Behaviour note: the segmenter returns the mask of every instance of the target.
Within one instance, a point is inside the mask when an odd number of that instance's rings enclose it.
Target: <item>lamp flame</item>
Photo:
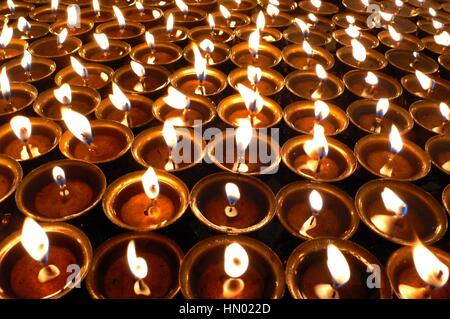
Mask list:
[[[13,0],[7,0],[7,4],[8,8],[12,14],[13,13],[15,12],[15,2],[14,4]]]
[[[313,128],[313,138],[305,142],[303,148],[306,154],[312,159],[321,159],[326,157],[328,153],[328,143],[325,136],[324,129],[321,125],[315,124]]]
[[[153,34],[148,31],[146,31],[145,34],[145,38],[147,45],[150,49],[154,49],[155,47],[155,39],[153,35]]]
[[[309,13],[307,16],[309,20],[313,22],[313,23],[317,23],[318,21],[318,20],[317,16],[312,13]]]
[[[442,102],[439,104],[439,108],[440,112],[444,118],[445,120],[450,121],[450,109],[447,103]]]
[[[422,280],[432,287],[440,287],[444,286],[447,282],[449,278],[449,270],[447,266],[442,262],[427,248],[423,244],[419,242],[413,248],[413,259],[416,270]]]
[[[434,29],[438,30],[442,29],[444,25],[441,22],[434,19],[432,21],[432,25]]]
[[[444,31],[439,34],[434,36],[434,39],[437,44],[443,46],[447,47],[450,46],[450,34],[446,31]]]
[[[32,57],[30,53],[26,50],[25,50],[23,54],[23,56],[20,63],[22,67],[26,72],[30,72],[31,71],[31,67]]]
[[[406,203],[393,191],[390,188],[386,187],[382,191],[381,195],[383,203],[386,209],[393,214],[398,217],[402,217],[406,215],[408,211],[408,207]]]
[[[70,28],[75,28],[79,27],[79,23],[80,19],[79,14],[79,9],[76,7],[78,6],[70,5],[67,8],[67,26]]]
[[[226,20],[230,19],[231,15],[230,11],[224,6],[223,5],[219,5],[219,9],[222,15]]]
[[[345,29],[345,33],[352,38],[354,38],[355,39],[360,37],[360,28],[355,25],[351,24]]]
[[[323,206],[323,201],[322,197],[318,191],[314,190],[312,190],[309,196],[309,203],[313,212],[314,215],[316,215],[322,210]]]
[[[97,16],[100,12],[100,5],[98,0],[93,0],[92,3],[93,10]]]
[[[316,74],[319,79],[323,80],[327,79],[328,75],[326,71],[322,65],[320,64],[316,64],[315,68]]]
[[[21,241],[22,245],[29,255],[35,260],[41,262],[46,259],[49,248],[49,241],[47,236],[43,228],[35,221],[31,218],[27,217],[23,224],[21,236]]]
[[[364,6],[368,7],[366,6],[369,6],[369,0],[361,0],[361,2]]]
[[[311,4],[317,9],[319,9],[321,7],[322,3],[322,1],[320,0],[311,0]]]
[[[303,34],[305,34],[309,33],[309,27],[303,20],[299,18],[295,18],[295,21],[297,25],[300,29]]]
[[[248,44],[250,53],[253,57],[257,57],[258,56],[260,40],[260,34],[258,30],[258,29],[251,33],[248,40]]]
[[[118,24],[120,28],[124,28],[126,25],[125,19],[122,12],[121,11],[118,7],[114,5],[113,7],[112,7],[117,20]]]
[[[65,41],[66,40],[68,35],[68,31],[67,28],[64,28],[56,37],[56,41],[58,46],[62,45]]]
[[[176,5],[183,14],[186,15],[188,12],[188,6],[181,0],[175,0]]]
[[[198,81],[202,83],[206,79],[207,71],[207,62],[205,58],[202,55],[198,47],[194,43],[193,47],[194,57],[194,66]]]
[[[250,142],[252,138],[253,133],[253,129],[251,123],[249,119],[244,119],[240,121],[239,126],[236,130],[235,135],[235,137],[237,148],[238,153],[240,154],[244,153]]]
[[[157,175],[155,171],[152,167],[149,167],[146,171],[142,176],[141,181],[142,179],[142,183],[146,196],[150,199],[154,199],[159,195],[160,189],[160,188]]]
[[[395,5],[398,7],[402,7],[404,4],[405,3],[401,0],[395,0]]]
[[[210,29],[215,29],[215,21],[213,16],[211,15],[213,14],[208,14],[208,22]]]
[[[268,15],[272,18],[276,17],[278,15],[280,11],[277,6],[274,5],[269,3],[267,6],[266,11]]]
[[[380,16],[381,16],[383,20],[388,21],[388,22],[391,21],[394,15],[390,13],[386,12],[380,11]]]
[[[387,112],[389,108],[389,100],[386,98],[382,98],[378,100],[376,107],[376,116],[379,118],[383,118]]]
[[[6,25],[6,22],[3,27],[2,31],[0,35],[0,49],[4,49],[7,47],[11,40],[13,35],[13,29],[10,27]]]
[[[326,118],[329,114],[330,110],[328,105],[324,102],[320,100],[318,100],[314,102],[314,112],[316,120],[316,121],[320,121]]]
[[[137,257],[136,249],[134,240],[130,240],[127,247],[127,259],[129,267],[132,273],[135,277],[139,279],[143,279],[147,276],[148,272],[148,267],[146,262],[144,258],[140,257]]]
[[[200,43],[199,46],[203,51],[209,54],[211,54],[214,50],[214,44],[211,40],[207,39],[203,39]]]
[[[354,39],[352,39],[351,42],[352,48],[352,52],[354,59],[360,62],[364,62],[366,59],[367,53],[365,48],[358,40]]]
[[[247,77],[251,85],[255,85],[259,83],[262,77],[262,72],[261,68],[252,66],[253,65],[248,65],[247,70]]]
[[[261,32],[265,27],[265,17],[263,12],[261,10],[258,14],[256,22],[256,26],[257,30]]]
[[[6,72],[6,68],[4,67],[3,67],[0,74],[0,86],[3,99],[10,100],[11,96],[11,94],[10,83]]]
[[[103,33],[94,33],[94,36],[95,40],[100,48],[103,50],[108,50],[109,48],[109,41],[107,35]]]
[[[93,142],[93,138],[92,131],[89,120],[83,115],[79,113],[74,111],[67,107],[63,107],[61,113],[62,111],[62,117],[67,127],[72,134],[79,140],[85,144],[89,145]]]
[[[72,67],[74,70],[81,78],[86,79],[88,78],[88,72],[87,68],[82,65],[77,59],[71,56],[70,58]]]
[[[112,85],[112,90],[113,94],[109,94],[109,98],[112,104],[118,109],[125,112],[129,112],[131,108],[131,103],[127,96],[125,95],[117,84],[113,82]]]
[[[142,13],[143,11],[144,13],[144,7],[141,1],[136,1],[135,5],[137,10]]]
[[[390,36],[394,41],[398,42],[402,40],[403,38],[403,36],[395,30],[395,28],[390,25],[388,25],[388,31],[390,35]]]
[[[12,130],[17,137],[18,138],[24,142],[27,142],[31,135],[32,129],[31,121],[28,117],[17,115],[10,120],[10,125]]]
[[[143,65],[135,61],[130,61],[130,65],[133,72],[139,77],[144,77],[146,73],[145,69]]]
[[[60,167],[59,166],[55,166],[52,170],[52,175],[54,180],[56,184],[60,186],[64,186],[66,182],[66,178],[64,170]]]
[[[239,201],[240,197],[240,192],[238,186],[234,183],[226,183],[225,188],[226,195],[229,205],[234,206]]]
[[[53,93],[55,97],[61,104],[66,105],[66,106],[71,104],[72,100],[72,93],[70,85],[66,83],[65,83],[60,87],[58,88],[53,90]]]
[[[167,19],[166,25],[166,29],[167,33],[172,33],[174,25],[174,18],[172,13],[170,13]]]
[[[170,121],[165,121],[163,126],[163,130],[162,131],[163,137],[167,145],[170,149],[174,148],[177,144],[178,141],[175,129],[173,125]]]
[[[184,94],[173,87],[169,85],[168,90],[168,95],[164,97],[163,98],[164,102],[170,106],[176,109],[181,109],[179,110],[185,109],[190,106],[190,101],[189,97]]]
[[[348,15],[346,15],[345,18],[348,24],[355,24],[356,21],[354,16]]]
[[[341,286],[345,284],[349,281],[351,274],[349,266],[347,261],[345,257],[341,251],[333,244],[329,244],[327,247],[327,266],[335,284]]]
[[[259,113],[262,109],[264,104],[264,100],[263,99],[258,92],[254,91],[251,89],[240,83],[237,83],[237,88],[240,94],[244,101],[244,103],[247,109],[251,115],[255,115]]]
[[[19,31],[24,32],[29,31],[31,28],[31,24],[23,17],[19,17],[17,24],[17,27]]]
[[[367,76],[365,78],[365,82],[370,85],[374,85],[373,86],[378,84],[378,77],[372,72],[370,70],[367,74]]]
[[[52,13],[56,13],[58,9],[59,3],[59,1],[57,0],[51,0],[51,9]]]
[[[307,40],[304,40],[302,44],[302,47],[305,52],[308,56],[312,56],[313,54],[313,49]]]
[[[229,277],[234,278],[238,278],[242,276],[247,270],[249,263],[249,257],[245,249],[241,245],[235,242],[226,247],[225,251],[224,260],[224,268],[225,272]]]
[[[423,90],[427,90],[431,89],[433,85],[433,81],[430,77],[426,75],[422,72],[416,69],[415,72],[416,77],[419,82],[419,83]]]
[[[394,125],[392,125],[391,131],[389,135],[389,139],[392,153],[397,154],[401,151],[403,147],[403,143],[402,138],[396,126]]]
[[[436,17],[437,13],[435,9],[431,7],[428,9],[430,15],[433,17]]]

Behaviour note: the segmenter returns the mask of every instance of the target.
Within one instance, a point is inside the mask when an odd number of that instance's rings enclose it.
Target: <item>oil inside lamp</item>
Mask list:
[[[208,39],[205,39],[200,42],[199,47],[204,53],[204,58],[206,61],[208,66],[214,63],[214,61],[211,55],[214,50],[214,45],[212,41]],[[194,48],[194,55],[195,53],[195,46]]]
[[[382,125],[382,121],[387,112],[389,108],[389,100],[385,98],[382,98],[378,100],[376,107],[376,113],[375,122],[370,130],[376,133],[380,133],[381,131]]]
[[[260,121],[257,116],[261,111],[265,102],[258,92],[251,89],[240,83],[238,83],[237,88],[243,99],[246,107],[249,113],[250,122],[252,127],[258,124]]]
[[[122,91],[117,84],[113,83],[112,86],[112,94],[109,94],[109,98],[111,102],[116,108],[124,113],[124,115],[123,119],[121,123],[129,127],[132,127],[131,118],[128,113],[131,111],[131,103],[129,99],[127,97]]]
[[[0,58],[4,58],[6,55],[6,54],[5,50],[8,45],[10,42],[13,36],[13,28],[7,26],[7,20],[5,20],[0,37]]]
[[[55,97],[62,105],[66,107],[70,107],[72,102],[72,94],[70,84],[69,86],[66,82],[65,84],[58,88],[53,91]]]
[[[369,85],[368,92],[367,94],[370,96],[374,96],[374,92],[377,86],[379,81],[378,78],[373,72],[369,71],[368,71],[367,75],[365,78],[365,83]]]
[[[441,133],[445,132],[445,129],[448,124],[450,121],[450,107],[445,102],[441,102],[439,105],[439,109],[441,114],[443,118],[442,124],[439,126],[433,128],[432,130],[437,133]]]
[[[238,186],[234,183],[229,182],[225,184],[225,189],[227,200],[229,205],[225,207],[224,212],[225,210],[225,215],[230,218],[236,217],[238,215],[238,211],[236,207],[236,205],[240,198],[240,192]]]
[[[207,61],[202,55],[198,47],[199,46],[193,45],[193,49],[195,60],[194,64],[198,82],[198,84],[194,91],[196,93],[194,94],[202,95],[202,96],[206,95],[206,89],[204,85],[205,79],[206,81],[207,69]]]
[[[191,116],[195,116],[196,111],[189,108],[190,104],[190,98],[184,94],[173,87],[169,85],[168,90],[168,95],[163,98],[164,102],[168,105],[178,110],[182,110],[181,116],[170,117],[168,120],[174,125],[178,126],[182,126],[189,121]]]
[[[311,210],[311,215],[303,224],[299,232],[302,235],[309,238],[313,238],[308,234],[308,230],[309,231],[317,226],[317,216],[321,211],[323,207],[323,201],[322,197],[318,191],[314,190],[312,190],[309,196],[309,202]]]
[[[133,288],[135,295],[140,296],[138,295],[150,296],[151,292],[149,286],[142,280],[147,277],[148,271],[148,267],[146,262],[144,258],[136,256],[137,254],[134,240],[130,240],[127,247],[127,259],[129,267],[132,273],[135,277],[137,279],[133,286]]]
[[[66,178],[64,170],[60,167],[59,166],[55,166],[52,170],[52,174],[54,181],[59,187],[59,193],[60,197],[64,200],[68,197],[70,193],[67,187]]]
[[[408,214],[408,205],[393,191],[389,187],[384,187],[381,193],[381,197],[385,208],[390,213],[389,215],[383,214],[376,214],[371,217],[372,223],[380,230],[386,233],[394,233],[402,227],[401,219]]]
[[[325,136],[324,129],[321,125],[315,123],[313,130],[313,138],[305,142],[303,148],[306,154],[309,158],[305,163],[301,165],[297,168],[299,171],[306,170],[311,172],[315,174],[319,173],[327,164],[325,162],[322,166],[322,161],[328,154],[328,143]]]
[[[14,111],[16,109],[11,100],[11,92],[10,83],[6,72],[6,68],[4,67],[3,67],[0,74],[0,92],[1,90],[2,97],[6,102],[7,106],[6,109]]]
[[[150,202],[144,212],[145,216],[154,216],[160,214],[160,209],[159,205],[156,205],[156,201],[158,197],[160,192],[160,188],[157,176],[155,170],[151,167],[149,167],[142,177],[142,183],[144,191]]]
[[[85,116],[66,107],[63,107],[61,113],[62,113],[62,117],[66,125],[69,130],[74,136],[88,147],[89,155],[90,155],[95,151],[94,138],[92,132],[91,126],[88,119]]]
[[[395,156],[399,153],[400,153],[403,147],[403,142],[400,134],[396,126],[392,125],[391,131],[389,135],[390,147],[390,151],[389,156],[385,164],[381,167],[380,172],[382,175],[390,177],[392,176]]]
[[[328,76],[327,72],[325,70],[321,64],[316,64],[315,68],[317,77],[318,77],[319,81],[317,88],[312,92],[311,93],[311,99],[316,100],[321,98],[322,96],[322,94],[324,83],[327,80]]]
[[[350,280],[351,274],[349,265],[345,257],[341,251],[333,244],[328,244],[327,249],[327,267],[329,271],[332,278],[332,284],[320,284],[315,286],[314,289],[317,296],[321,299],[340,299],[338,289],[346,284]]]
[[[21,241],[22,245],[29,255],[35,260],[41,263],[41,268],[38,274],[38,281],[41,283],[45,283],[59,276],[61,272],[58,267],[53,264],[48,264],[49,241],[47,236],[45,232],[41,226],[36,222],[32,219],[27,217],[24,222],[22,229]]]
[[[146,85],[145,83],[146,71],[143,65],[135,61],[130,61],[130,65],[133,72],[138,76],[139,80],[133,89],[136,91],[141,92],[145,91],[145,87]]]
[[[427,299],[431,298],[431,292],[444,286],[448,282],[449,276],[449,268],[434,254],[419,241],[412,249],[413,260],[415,268],[419,276],[425,284],[425,287],[415,287],[405,284],[400,284],[399,287],[400,294],[405,298],[412,299]]]
[[[163,136],[164,139],[169,149],[169,155],[168,160],[164,167],[165,170],[168,171],[172,170],[177,169],[177,165],[172,156],[173,152],[173,149],[177,146],[178,140],[175,129],[172,123],[171,122],[166,120],[164,123],[162,132]]]
[[[242,119],[239,126],[235,131],[235,137],[237,149],[237,157],[236,161],[233,166],[232,170],[236,172],[242,172],[244,173],[248,171],[248,167],[245,163],[245,152],[251,141],[253,134],[253,129],[251,123],[249,119]]]
[[[245,249],[237,242],[234,242],[225,248],[224,261],[224,268],[225,272],[229,278],[224,281],[223,288],[223,294],[224,298],[234,298],[238,296],[245,288],[245,283],[240,277],[245,274],[248,268],[249,262],[249,257]]]
[[[39,149],[30,144],[29,140],[32,132],[32,127],[31,122],[28,117],[23,116],[19,115],[14,117],[10,120],[10,126],[17,138],[21,140],[24,143],[20,152],[20,156],[21,160],[30,159],[40,155]]]

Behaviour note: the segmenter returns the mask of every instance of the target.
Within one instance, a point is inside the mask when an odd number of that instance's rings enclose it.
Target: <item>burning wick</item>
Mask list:
[[[92,3],[93,10],[97,18],[98,17],[101,15],[101,14],[99,1],[97,0],[93,0]]]
[[[394,163],[395,156],[402,150],[403,146],[403,142],[400,134],[396,126],[392,125],[391,131],[389,135],[390,147],[390,152],[387,160],[385,164],[381,167],[380,172],[381,174],[386,176],[391,177],[393,173]]]
[[[58,50],[62,50],[63,48],[63,44],[67,38],[68,34],[68,32],[67,28],[64,28],[56,37],[57,48]],[[66,50],[65,52],[67,52]]]
[[[146,196],[151,200],[144,212],[144,215],[149,216],[154,216],[160,214],[160,209],[155,203],[160,191],[160,187],[159,185],[158,178],[155,171],[152,167],[149,167],[142,177],[142,183]]]
[[[257,92],[258,91],[258,87],[257,86],[261,80],[262,76],[262,71],[259,67],[255,67],[251,65],[248,65],[247,70],[247,77],[252,87],[253,91]]]
[[[176,5],[181,12],[182,12],[184,16],[184,20],[188,19],[187,18],[188,10],[188,6],[181,0],[175,0]]]
[[[143,92],[145,89],[146,85],[145,83],[146,71],[143,65],[139,63],[134,61],[130,61],[130,65],[132,70],[136,75],[139,79],[139,81],[135,86],[135,90]]]
[[[418,63],[419,61],[420,53],[415,51],[411,54],[413,54],[413,60],[410,64],[410,67],[414,68],[417,62]]]
[[[264,100],[258,92],[251,89],[240,83],[238,83],[237,88],[240,94],[249,113],[249,117],[252,128],[257,124],[256,121],[260,123],[261,122],[257,117],[261,111],[264,105]]]
[[[11,98],[11,94],[10,83],[6,72],[6,68],[4,67],[3,67],[0,73],[0,89],[3,99],[6,100],[7,108],[8,109],[12,111],[15,111],[16,109],[12,104]]]
[[[378,133],[382,132],[381,131],[382,125],[382,121],[389,108],[389,100],[385,98],[382,98],[378,100],[376,107],[376,113],[375,122],[373,126],[371,127],[371,131]]]
[[[415,70],[415,74],[418,81],[422,89],[425,90],[427,95],[431,95],[430,94],[434,88],[435,84],[435,81],[426,75],[422,72],[418,70]]]
[[[305,65],[303,69],[309,69],[310,63],[311,60],[314,54],[314,51],[311,46],[307,40],[304,40],[302,44],[302,47],[306,54],[307,55]]]
[[[105,33],[94,33],[94,35],[93,35],[95,40],[102,51],[104,57],[108,57],[111,53],[109,50],[109,41]]]
[[[127,96],[124,94],[117,84],[113,83],[112,84],[112,88],[113,94],[109,94],[109,98],[112,104],[119,110],[123,112],[124,112],[124,117],[121,123],[129,127],[131,127],[131,117],[129,116],[131,109],[131,103]]]
[[[211,55],[215,48],[213,43],[212,41],[208,39],[205,39],[200,42],[199,46],[204,53],[204,58],[206,61],[208,66],[214,63],[214,61]]]
[[[372,216],[371,219],[374,225],[379,229],[385,232],[391,232],[397,230],[401,225],[400,220],[407,215],[408,211],[408,207],[406,203],[393,191],[389,188],[385,187],[381,193],[382,200],[384,206],[388,212],[394,214],[388,216],[381,214]]]
[[[320,123],[323,120],[328,117],[330,111],[328,105],[324,102],[320,100],[318,100],[314,102],[314,109],[315,119],[316,123]]]
[[[314,124],[313,133],[313,138],[305,142],[303,148],[306,154],[310,159],[305,164],[300,166],[299,169],[300,170],[306,169],[316,174],[321,171],[321,160],[327,156],[328,152],[328,144],[324,132],[324,128],[318,124]]]
[[[378,84],[378,78],[373,72],[369,71],[367,74],[366,78],[365,76],[365,81],[369,86],[369,90],[368,95],[372,96],[373,98],[375,91],[376,87]]]
[[[6,55],[5,49],[9,44],[13,36],[13,28],[12,28],[7,25],[8,23],[8,19],[5,19],[3,26],[2,31],[0,35],[0,55],[3,59]]]
[[[118,25],[119,25],[119,32],[121,33],[125,32],[125,30],[126,24],[125,19],[121,11],[118,7],[114,5],[112,8],[116,17]]]
[[[201,95],[203,96],[207,94],[206,89],[204,85],[204,81],[206,80],[207,70],[207,61],[202,55],[197,45],[193,44],[193,50],[195,59],[194,66],[198,81],[198,85],[195,90],[195,94]]]
[[[55,166],[52,170],[52,172],[53,178],[55,182],[59,187],[60,191],[59,192],[60,197],[64,200],[66,200],[69,194],[69,190],[67,189],[66,178],[64,170],[60,167],[59,166]]]
[[[163,136],[164,139],[169,149],[169,155],[167,163],[166,163],[164,168],[166,171],[170,171],[176,169],[177,165],[173,159],[172,153],[178,142],[178,140],[175,129],[171,122],[166,120],[164,123],[162,132]]]
[[[236,217],[238,215],[238,211],[236,207],[235,207],[240,198],[240,193],[239,189],[237,185],[233,183],[226,183],[225,188],[227,200],[229,205],[225,207],[224,211],[225,211],[226,216],[230,218]]]
[[[29,31],[31,30],[31,24],[23,17],[19,17],[17,24],[17,27],[19,31],[24,33],[27,39],[28,38],[30,37]]]
[[[70,58],[72,67],[75,72],[80,76],[83,82],[83,86],[88,86],[88,78],[89,76],[87,68],[82,64],[75,58],[71,56]]]
[[[21,159],[30,159],[36,156],[40,155],[39,149],[36,147],[32,147],[29,141],[31,135],[32,129],[31,121],[27,117],[18,115],[14,117],[10,120],[10,125],[13,131],[18,138],[22,141],[24,145],[22,150],[20,154]]]
[[[134,284],[133,288],[135,295],[140,296],[138,295],[151,296],[151,291],[147,284],[143,281],[147,277],[148,271],[148,267],[146,262],[144,258],[138,257],[136,252],[135,241],[131,240],[128,244],[127,249],[127,259],[130,270],[137,280]]]
[[[249,263],[249,259],[248,255],[246,251],[241,245],[236,242],[234,242],[225,248],[224,259],[224,268],[225,272],[230,278],[226,279],[223,285],[223,296],[226,298],[235,298],[245,289],[245,285],[244,281],[240,278],[244,275],[248,268]]]
[[[237,149],[237,157],[236,161],[233,166],[232,170],[236,172],[248,172],[248,167],[245,163],[245,152],[252,138],[253,134],[253,128],[250,119],[242,119],[240,122],[240,126],[236,129],[235,133],[235,137]]]
[[[306,233],[317,226],[317,217],[321,211],[323,207],[323,201],[321,196],[319,192],[315,190],[312,190],[309,196],[309,201],[311,209],[311,215],[304,223],[299,231],[299,233],[306,237],[312,238],[311,237],[311,236]]]
[[[145,38],[148,48],[149,46],[150,51],[150,55],[147,60],[147,63],[150,64],[154,64],[156,60],[155,49],[155,40],[153,35],[148,31],[146,31],[145,34]]]
[[[190,102],[190,98],[184,94],[173,87],[169,85],[168,90],[168,95],[164,97],[163,98],[164,102],[175,109],[182,110],[182,117],[180,125],[181,126],[185,123],[188,118],[189,112]],[[172,124],[173,123],[177,120],[171,120]]]
[[[70,108],[64,106],[61,110],[62,117],[66,125],[69,130],[74,136],[76,138],[87,146],[89,152],[88,156],[90,157],[93,152],[94,152],[96,148],[93,142],[93,136],[92,131],[89,120],[83,115],[70,109]]]
[[[60,271],[57,266],[52,264],[48,264],[49,242],[48,238],[43,228],[35,221],[31,218],[27,217],[24,222],[22,229],[21,238],[21,243],[24,248],[32,258],[40,263],[42,267],[38,274],[38,281],[41,283],[45,283],[59,276],[60,275]]]
[[[328,77],[328,75],[326,71],[321,64],[316,64],[315,68],[317,77],[318,77],[319,81],[317,88],[311,93],[311,98],[315,100],[321,98],[322,94],[323,88],[324,83]]]
[[[26,50],[25,50],[23,54],[23,56],[21,60],[21,65],[25,72],[27,79],[31,81],[32,79],[31,70],[32,62],[31,64],[32,58],[32,57],[30,53]]]
[[[258,29],[257,29],[250,34],[248,41],[249,51],[252,58],[253,65],[257,65],[258,63],[259,50],[260,38],[260,34]]]
[[[331,275],[332,279],[332,285],[319,285],[315,287],[316,292],[321,299],[338,299],[340,298],[338,290],[349,281],[351,274],[349,266],[347,261],[345,257],[341,251],[333,244],[329,244],[327,247],[327,267]]]
[[[450,120],[450,109],[447,103],[441,102],[439,105],[439,109],[443,119],[441,126],[436,127],[432,129],[434,132],[439,133],[444,133],[446,129],[446,127]]]

